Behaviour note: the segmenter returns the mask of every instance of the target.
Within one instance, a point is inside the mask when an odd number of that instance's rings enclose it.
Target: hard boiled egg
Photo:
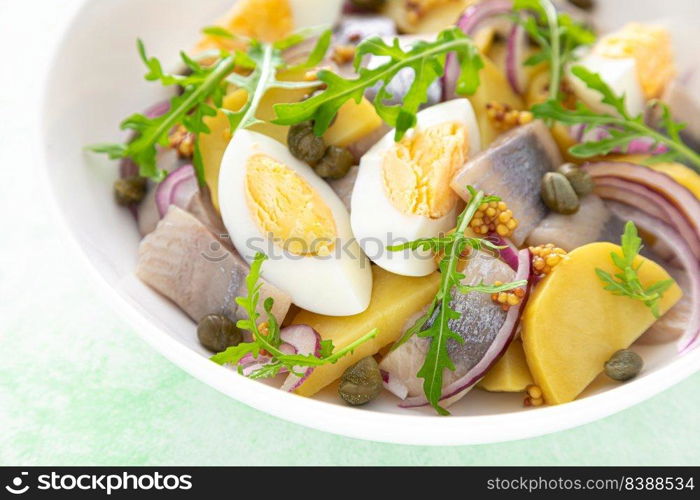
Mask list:
[[[437,267],[431,254],[424,251],[390,251],[386,247],[426,237],[434,237],[455,227],[459,198],[449,185],[454,175],[463,165],[468,157],[478,152],[481,147],[478,125],[471,105],[467,99],[457,99],[424,109],[417,114],[417,127],[409,131],[400,142],[395,142],[393,129],[362,157],[351,201],[351,218],[353,233],[370,259],[388,271],[407,276],[424,276],[434,271]]]
[[[238,252],[249,262],[261,251],[268,256],[262,267],[262,275],[268,281],[289,294],[295,304],[304,309],[324,315],[343,316],[360,313],[367,308],[371,296],[372,278],[369,263],[353,238],[348,211],[327,183],[317,176],[309,166],[293,157],[285,146],[271,138],[248,130],[237,130],[222,159],[219,181],[219,200],[223,221]]]
[[[593,51],[596,55],[611,59],[625,59],[630,58],[635,60],[637,80],[641,86],[646,99],[660,98],[665,88],[676,75],[676,69],[670,33],[664,27],[637,23],[629,23],[621,29],[602,38],[596,45]]]
[[[340,16],[343,5],[343,0],[289,0],[293,18],[294,27],[298,30],[312,27],[323,26],[331,26],[335,25]]]
[[[645,103],[643,92],[637,77],[637,62],[632,58],[621,58],[617,59],[605,57],[594,54],[589,54],[574,64],[583,66],[590,71],[599,74],[601,78],[613,91],[617,95],[625,95],[625,103],[627,110],[633,117],[644,111]],[[618,114],[612,106],[602,103],[602,96],[598,91],[591,89],[580,79],[568,70],[567,79],[573,92],[592,110],[601,113]]]

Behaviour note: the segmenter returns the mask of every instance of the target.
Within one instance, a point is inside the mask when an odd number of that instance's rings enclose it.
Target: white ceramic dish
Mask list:
[[[174,65],[180,48],[190,46],[198,35],[198,29],[209,24],[230,6],[231,0],[97,0],[85,2],[66,30],[47,79],[43,110],[44,170],[53,210],[107,299],[156,350],[203,382],[244,403],[275,416],[313,428],[357,438],[398,443],[432,445],[460,445],[513,440],[561,430],[599,419],[635,404],[671,386],[700,368],[700,349],[679,359],[673,345],[639,348],[646,361],[645,371],[637,380],[616,387],[601,380],[593,384],[579,400],[566,405],[526,410],[521,405],[521,395],[491,394],[475,390],[451,409],[454,417],[435,417],[430,410],[402,410],[395,405],[399,401],[388,395],[363,409],[350,408],[339,402],[330,390],[317,399],[306,399],[245,378],[210,362],[196,341],[193,324],[180,310],[139,282],[133,274],[139,237],[131,215],[112,202],[111,186],[117,171],[109,162],[84,154],[83,145],[114,138],[118,122],[129,112],[141,110],[164,95],[159,87],[142,81],[143,68],[135,50],[135,39],[141,37],[151,52]],[[651,0],[618,0],[601,2],[605,26],[614,27],[626,21],[658,19],[658,2]],[[663,15],[676,29],[676,33],[693,33],[682,22],[700,19],[700,4],[694,0],[668,0]]]

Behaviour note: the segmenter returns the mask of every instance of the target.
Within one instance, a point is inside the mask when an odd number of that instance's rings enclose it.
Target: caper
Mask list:
[[[368,356],[350,367],[343,373],[339,388],[339,394],[341,398],[349,404],[354,406],[366,404],[376,398],[379,394],[382,388],[382,379],[378,365],[376,361],[372,356]]]
[[[572,214],[578,211],[579,207],[579,198],[568,180],[565,176],[557,172],[550,172],[545,174],[542,180],[541,193],[542,198],[546,206],[552,211],[563,214]]]
[[[220,352],[225,350],[229,347],[238,345],[243,339],[242,333],[231,319],[221,314],[210,314],[201,319],[197,327],[197,334],[199,342],[208,349],[215,352]]]
[[[355,159],[348,149],[336,146],[329,146],[320,162],[314,168],[315,172],[320,176],[327,179],[338,179],[344,177],[355,163]]]
[[[288,136],[288,147],[293,156],[307,163],[314,167],[323,157],[326,151],[326,144],[322,137],[316,136],[313,131],[313,123],[308,121],[294,125],[289,129]]]
[[[583,10],[593,10],[595,7],[595,1],[593,0],[568,0],[571,4]]]
[[[643,361],[641,357],[633,351],[627,349],[623,349],[615,352],[609,360],[605,363],[604,367],[606,375],[615,380],[624,381],[634,378],[639,374],[643,366]]]
[[[378,10],[383,7],[387,0],[350,0],[353,6],[365,10]]]
[[[124,206],[133,205],[142,201],[146,194],[147,188],[147,178],[135,175],[124,178],[117,179],[114,184],[114,188],[115,198],[118,204]]]
[[[594,183],[590,174],[581,169],[576,165],[572,163],[565,163],[556,170],[566,177],[569,181],[574,190],[579,197],[583,197],[591,193],[594,188]]]

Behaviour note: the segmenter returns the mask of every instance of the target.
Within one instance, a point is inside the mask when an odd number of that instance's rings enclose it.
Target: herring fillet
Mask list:
[[[475,291],[465,295],[453,290],[451,305],[460,314],[460,318],[449,321],[450,328],[464,339],[463,345],[450,339],[448,343],[448,353],[456,368],[454,371],[445,369],[443,377],[443,388],[462,377],[481,360],[506,320],[507,312],[492,302],[491,295]],[[392,381],[405,388],[408,397],[423,395],[423,380],[416,376],[424,360],[430,340],[415,335],[405,343],[387,355],[380,364],[380,369],[387,373]],[[462,283],[472,285],[497,281],[508,282],[513,281],[515,273],[508,265],[485,252],[475,252],[464,272],[466,276]],[[457,401],[468,391],[442,402],[447,406]]]
[[[451,187],[467,202],[470,197],[467,185],[483,191],[488,195],[496,195],[506,202],[514,215],[519,221],[519,225],[510,239],[518,246],[521,246],[529,234],[547,214],[548,210],[541,199],[541,181],[544,174],[560,166],[562,162],[561,155],[555,142],[546,126],[540,121],[535,121],[529,124],[518,127],[503,135],[489,147],[468,161],[452,180]]]
[[[235,297],[247,295],[245,279],[249,271],[248,265],[233,251],[228,248],[196,217],[175,206],[171,206],[166,215],[158,224],[155,230],[144,238],[139,247],[139,259],[135,273],[142,281],[175,303],[194,320],[198,321],[207,314],[223,314],[235,321],[248,317],[235,302]],[[273,314],[278,322],[282,322],[291,304],[292,297],[263,280],[260,292],[259,313],[265,314],[261,304],[269,297],[274,299]]]
[[[602,241],[619,242],[620,236],[624,231],[624,222],[607,207],[606,203],[595,194],[590,194],[581,199],[580,208],[576,213],[569,215],[559,214],[553,212],[546,216],[529,235],[527,239],[528,246],[536,246],[551,243],[569,252],[580,246],[593,242]]]

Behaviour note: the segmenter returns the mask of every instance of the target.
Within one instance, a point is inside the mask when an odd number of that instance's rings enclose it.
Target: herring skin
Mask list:
[[[235,297],[247,295],[245,280],[250,268],[236,252],[193,215],[175,206],[171,206],[167,214],[158,224],[155,230],[144,238],[139,247],[139,255],[136,274],[143,282],[175,303],[194,320],[198,321],[208,314],[223,314],[235,321],[248,317],[235,301]],[[291,304],[290,296],[268,283],[263,282],[260,292],[260,314],[265,314],[262,305],[269,296],[274,299],[273,314],[281,324]]]
[[[472,158],[454,177],[451,186],[465,201],[469,200],[468,185],[489,194],[498,196],[508,204],[520,224],[510,239],[518,246],[521,246],[529,234],[549,212],[540,195],[541,180],[545,174],[554,170],[562,164],[562,158],[557,145],[547,127],[540,120],[518,127],[503,135],[487,149]]]

